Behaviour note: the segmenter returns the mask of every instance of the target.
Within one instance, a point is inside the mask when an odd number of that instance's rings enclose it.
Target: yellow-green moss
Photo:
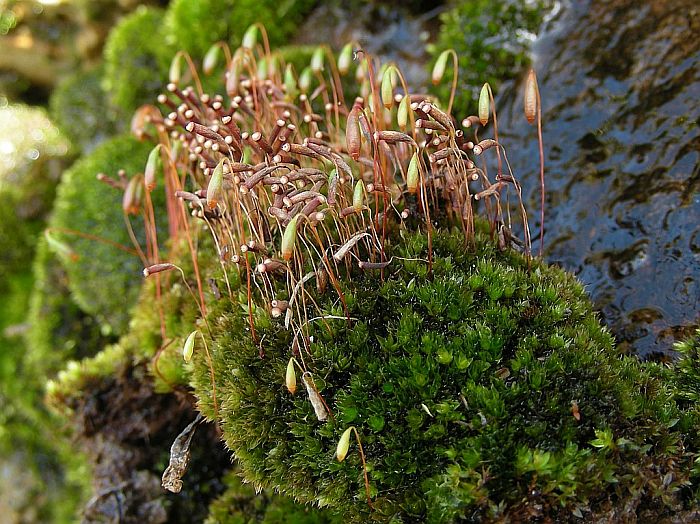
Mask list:
[[[61,80],[52,93],[50,99],[50,106],[51,114],[56,123],[76,148],[86,153],[92,150],[96,145],[115,134],[117,127],[113,113],[110,109],[107,100],[107,96],[102,85],[103,67],[85,71],[80,71],[67,76]],[[127,122],[123,122],[121,128],[127,128]]]
[[[343,522],[342,518],[335,516],[331,510],[320,510],[309,505],[304,505],[296,503],[290,498],[270,493],[264,491],[259,493],[249,484],[244,484],[236,472],[233,471],[224,476],[223,481],[228,489],[209,506],[209,515],[204,524],[248,524],[252,522],[263,524],[338,524]]]

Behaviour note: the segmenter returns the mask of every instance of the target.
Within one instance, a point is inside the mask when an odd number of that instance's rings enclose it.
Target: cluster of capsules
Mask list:
[[[311,275],[316,277],[318,288],[335,279],[342,266],[371,270],[384,269],[392,260],[384,250],[387,220],[405,221],[414,213],[430,229],[430,212],[446,214],[463,227],[468,242],[474,235],[473,200],[486,200],[486,213],[500,213],[501,192],[509,184],[520,190],[512,175],[503,174],[500,160],[494,184],[490,180],[484,165],[478,168],[474,160],[489,148],[501,148],[495,139],[478,140],[477,129],[485,120],[474,115],[463,119],[461,130],[452,116],[426,95],[409,94],[395,84],[399,73],[393,66],[383,73],[381,93],[373,88],[367,96],[355,98],[350,108],[346,105],[338,77],[325,78],[318,72],[318,88],[301,92],[275,71],[267,75],[245,75],[229,64],[226,75],[226,96],[209,94],[171,82],[157,100],[163,111],[147,105],[137,115],[135,129],[143,136],[147,123],[157,126],[159,141],[195,190],[177,190],[176,196],[188,202],[192,215],[206,221],[214,236],[221,261],[239,264],[255,256],[248,269],[264,278],[258,288],[268,297],[274,317],[286,313],[288,324],[296,294]],[[287,280],[287,297],[281,299],[270,279]],[[471,141],[465,137],[465,130],[473,131]]]

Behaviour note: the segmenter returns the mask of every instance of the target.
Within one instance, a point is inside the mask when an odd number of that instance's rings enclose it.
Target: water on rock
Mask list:
[[[672,0],[665,2],[626,0],[589,0],[565,4],[534,44],[534,62],[542,95],[547,189],[545,246],[547,258],[575,272],[583,280],[622,347],[648,357],[656,353],[668,355],[673,341],[689,334],[700,313],[700,127],[700,6],[692,0]],[[498,125],[512,165],[527,190],[533,238],[539,234],[538,160],[536,126],[528,126],[522,112],[523,83],[502,90]]]

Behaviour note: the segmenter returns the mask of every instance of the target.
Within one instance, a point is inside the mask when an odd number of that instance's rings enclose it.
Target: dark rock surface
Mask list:
[[[156,394],[144,366],[124,368],[118,376],[100,381],[87,388],[82,397],[74,404],[76,430],[81,448],[87,452],[91,463],[93,482],[93,496],[84,507],[82,522],[87,524],[107,521],[124,523],[153,524],[203,521],[206,516],[209,502],[223,491],[222,474],[232,466],[215,427],[205,424],[199,427],[193,439],[191,449],[192,456],[187,473],[183,477],[183,490],[177,494],[167,493],[161,486],[161,475],[168,463],[170,445],[183,428],[196,417],[187,394]]]
[[[575,272],[585,284],[622,348],[648,357],[658,353],[668,355],[673,341],[690,334],[700,315],[700,112],[700,5],[692,0],[672,0],[665,2],[627,0],[566,2],[534,44],[534,66],[538,74],[542,98],[547,190],[545,247],[547,259]],[[536,126],[529,126],[522,114],[523,83],[503,90],[499,103],[499,128],[508,156],[528,195],[533,245],[539,245],[539,220],[538,159]]]

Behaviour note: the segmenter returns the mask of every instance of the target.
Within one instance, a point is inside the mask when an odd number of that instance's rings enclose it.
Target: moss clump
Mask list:
[[[84,152],[88,152],[105,139],[115,134],[117,127],[108,108],[107,97],[102,85],[102,67],[86,71],[81,71],[65,77],[52,92],[50,100],[50,110],[53,118],[62,131],[71,141],[74,146]]]
[[[50,376],[62,366],[64,361],[70,358],[82,358],[93,353],[110,341],[110,337],[103,336],[98,322],[92,317],[86,314],[72,301],[68,284],[68,277],[57,256],[49,249],[46,240],[42,238],[39,242],[33,268],[33,277],[34,283],[29,304],[29,311],[27,319],[28,328],[26,339],[29,350],[25,358],[35,370],[39,370],[44,374]]]
[[[352,323],[342,321],[343,311],[333,293],[315,297],[323,314],[342,318],[310,321],[310,350],[302,355],[334,418],[319,423],[303,387],[293,397],[284,387],[285,369],[292,353],[292,334],[258,306],[255,311],[259,345],[246,336],[247,314],[239,304],[223,302],[210,317],[213,333],[211,344],[220,424],[246,478],[261,487],[276,489],[301,501],[333,506],[349,521],[444,522],[548,517],[560,522],[575,519],[572,515],[605,516],[610,510],[659,518],[698,500],[687,499],[691,460],[698,456],[698,413],[676,402],[666,369],[617,355],[611,339],[597,319],[581,285],[567,272],[535,262],[529,272],[525,259],[511,252],[500,253],[481,232],[475,251],[465,250],[461,234],[439,233],[434,237],[435,257],[432,276],[428,274],[425,236],[405,233],[390,250],[395,258],[383,277],[357,273],[342,286]],[[355,442],[343,464],[336,461],[333,454],[342,432],[351,425],[358,429],[366,456],[374,510],[370,512],[365,496],[361,461]],[[196,359],[194,383],[202,411],[215,419],[208,363],[201,354]],[[266,358],[259,358],[261,344]]]
[[[225,492],[212,502],[205,524],[247,524],[253,522],[263,524],[339,524],[344,521],[329,510],[320,510],[296,503],[290,498],[265,492],[257,493],[253,487],[243,483],[237,473],[233,471],[224,476],[223,481],[227,487]]]
[[[123,332],[127,325],[130,307],[135,303],[138,293],[142,264],[136,255],[117,248],[114,244],[128,248],[132,246],[124,221],[121,205],[122,193],[96,180],[96,175],[101,172],[113,175],[120,169],[124,169],[129,176],[142,171],[151,146],[127,136],[120,136],[103,143],[90,154],[83,157],[65,172],[57,191],[54,213],[50,221],[51,235],[69,245],[76,257],[61,257],[68,276],[68,284],[76,303],[84,311],[110,327],[117,333]],[[141,220],[131,219],[142,246],[144,241]],[[80,233],[88,234],[91,238],[83,237]]]
[[[169,32],[170,43],[198,58],[203,57],[209,47],[216,41],[224,41],[237,45],[248,27],[254,23],[261,22],[265,25],[271,45],[278,45],[285,42],[296,31],[299,24],[316,2],[312,0],[294,0],[281,3],[267,0],[173,0],[169,5],[166,22]]]
[[[533,2],[524,2],[478,0],[459,3],[441,15],[442,26],[436,44],[431,48],[435,60],[444,49],[454,49],[459,57],[459,82],[457,91],[460,95],[455,106],[455,115],[461,118],[475,113],[479,91],[484,82],[489,82],[493,90],[497,90],[501,83],[520,75],[524,67],[530,63],[529,51],[532,35],[538,33],[546,15],[555,5],[551,0],[537,0]],[[448,100],[450,85],[441,85],[437,90],[442,99]]]
[[[122,20],[111,32],[106,43],[104,52],[105,70],[104,85],[109,95],[110,103],[127,115],[134,111],[139,105],[152,102],[167,79],[168,68],[174,52],[165,41],[163,18],[164,14],[162,10],[142,6]]]

